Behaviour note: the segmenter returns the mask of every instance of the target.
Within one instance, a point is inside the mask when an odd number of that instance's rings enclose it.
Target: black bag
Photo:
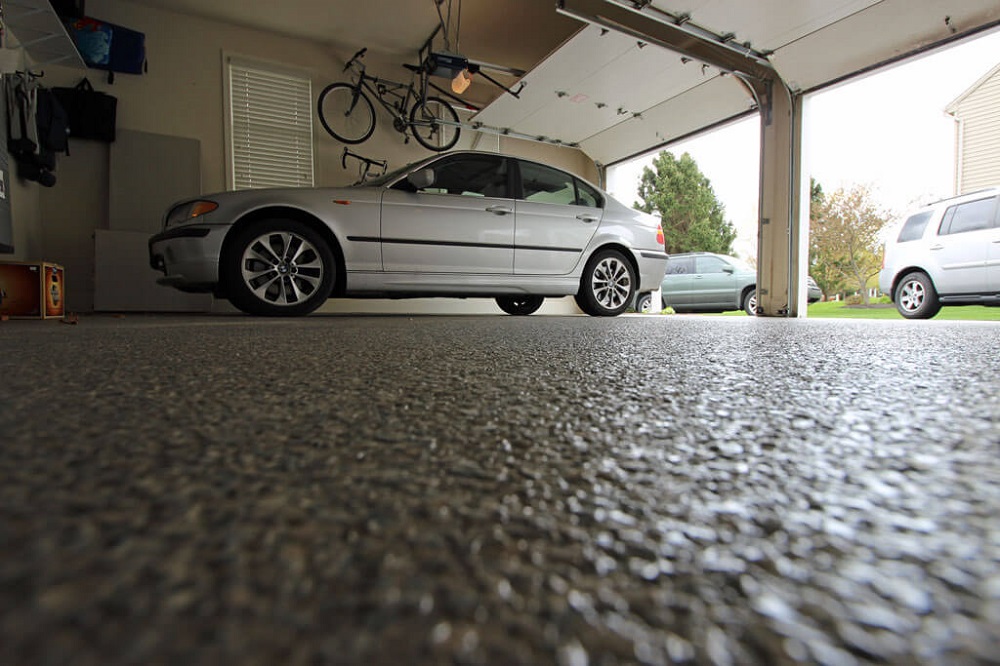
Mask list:
[[[72,138],[114,142],[116,133],[117,98],[102,92],[95,91],[88,79],[84,78],[73,88],[54,88],[53,90],[59,102],[65,110],[68,118],[69,136]]]

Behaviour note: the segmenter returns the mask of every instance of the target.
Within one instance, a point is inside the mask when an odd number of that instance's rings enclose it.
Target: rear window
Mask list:
[[[921,239],[932,214],[932,211],[926,211],[914,215],[907,219],[903,226],[897,239],[900,243]]]

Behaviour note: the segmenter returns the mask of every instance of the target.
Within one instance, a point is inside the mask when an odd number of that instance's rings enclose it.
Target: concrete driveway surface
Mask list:
[[[295,320],[134,316],[83,318],[79,325],[18,321],[0,322],[0,664],[629,664],[997,664],[1000,646],[1000,326],[988,323],[807,321],[708,317],[540,317],[324,316]]]

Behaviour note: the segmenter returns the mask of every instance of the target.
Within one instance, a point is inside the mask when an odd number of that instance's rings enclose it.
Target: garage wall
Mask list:
[[[118,97],[118,128],[198,141],[201,147],[201,192],[225,190],[225,167],[223,55],[239,55],[298,69],[312,80],[314,100],[326,84],[342,78],[343,61],[362,45],[336,47],[111,0],[87,0],[87,15],[145,32],[149,72],[141,76],[118,73],[112,86],[103,72],[45,66],[44,86],[74,86],[85,74],[96,88]],[[71,310],[88,311],[94,307],[94,231],[108,228],[108,145],[71,139],[71,156],[60,157],[55,188],[42,188],[34,183],[12,182],[15,259],[41,259],[63,263],[67,268],[67,301]],[[458,148],[500,150],[560,166],[596,182],[597,170],[588,156],[576,150],[486,135],[476,142],[476,133],[464,132]],[[429,155],[418,143],[405,144],[384,114],[373,138],[351,150],[374,158],[388,159],[392,168]],[[342,169],[339,160],[344,147],[314,122],[315,175],[316,185],[344,185],[356,180],[356,171]],[[398,58],[389,59],[371,51],[366,56],[369,72],[389,78],[405,75]]]

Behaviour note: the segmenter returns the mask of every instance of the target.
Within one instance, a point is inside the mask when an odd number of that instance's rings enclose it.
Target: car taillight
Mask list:
[[[659,245],[664,245],[665,243],[664,235],[661,224],[658,224],[657,229],[656,236],[656,240]]]

